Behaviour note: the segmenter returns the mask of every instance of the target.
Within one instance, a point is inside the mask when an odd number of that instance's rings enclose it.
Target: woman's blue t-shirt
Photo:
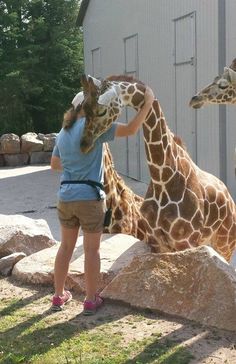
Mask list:
[[[71,128],[67,129],[62,129],[57,136],[55,146],[52,155],[60,157],[61,163],[63,168],[63,172],[61,177],[61,181],[68,180],[91,180],[103,183],[104,168],[103,159],[103,142],[113,141],[117,124],[112,124],[111,128],[97,139],[93,148],[89,153],[85,154],[80,151],[80,142],[85,124],[85,118],[82,118],[77,120]],[[57,195],[59,200],[64,201],[94,200],[97,199],[97,194],[94,188],[85,184],[64,184],[61,185]],[[105,198],[105,193],[98,188],[101,198]]]

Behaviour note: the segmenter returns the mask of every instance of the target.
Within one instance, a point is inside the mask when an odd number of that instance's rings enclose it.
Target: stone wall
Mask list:
[[[2,135],[0,138],[0,167],[7,166],[11,166],[11,167],[27,165],[44,164],[49,164],[50,162],[52,151],[55,144],[56,133],[47,134],[45,135],[40,133],[38,134],[31,132],[25,134],[20,137],[18,135],[11,133]]]

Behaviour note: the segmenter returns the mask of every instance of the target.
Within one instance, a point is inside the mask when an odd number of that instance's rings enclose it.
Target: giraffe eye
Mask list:
[[[218,83],[217,83],[219,88],[221,89],[225,89],[228,88],[229,84],[228,80],[226,79],[221,79],[221,81],[220,79]]]
[[[102,112],[97,114],[98,117],[102,117],[103,116],[106,114],[107,110],[105,110]]]
[[[229,85],[225,83],[221,83],[223,84],[219,84],[219,88],[221,89],[225,89],[228,88]]]

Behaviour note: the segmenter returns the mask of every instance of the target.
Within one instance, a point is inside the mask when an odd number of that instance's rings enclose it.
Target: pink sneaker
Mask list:
[[[52,304],[51,309],[54,311],[60,311],[62,310],[64,305],[70,301],[71,301],[72,297],[72,294],[68,291],[65,290],[63,295],[61,296],[56,296],[54,295],[52,299]]]
[[[98,308],[101,307],[104,302],[103,298],[101,298],[97,293],[95,296],[95,301],[93,301],[85,300],[83,305],[84,307],[83,314],[87,316],[95,314]]]

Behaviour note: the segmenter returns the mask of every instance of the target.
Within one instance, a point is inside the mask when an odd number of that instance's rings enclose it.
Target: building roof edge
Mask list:
[[[78,16],[76,22],[76,26],[81,26],[83,25],[83,21],[89,4],[90,0],[82,0],[79,11]]]

